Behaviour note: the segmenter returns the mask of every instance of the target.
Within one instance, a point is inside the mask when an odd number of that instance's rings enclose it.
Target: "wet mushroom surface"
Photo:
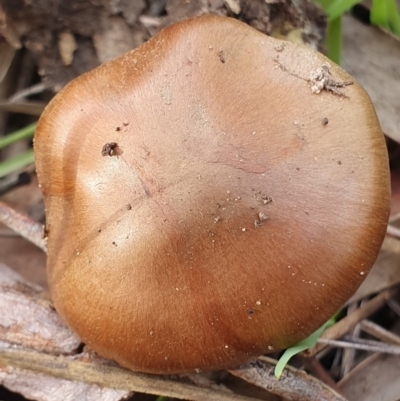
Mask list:
[[[154,373],[169,373],[232,367],[257,356],[293,345],[313,332],[334,314],[361,284],[375,260],[384,236],[389,212],[389,173],[385,142],[369,96],[352,78],[322,55],[302,46],[272,39],[233,19],[205,15],[173,25],[140,47],[75,79],[54,98],[40,119],[35,138],[36,167],[45,200],[48,241],[48,276],[51,295],[57,311],[89,347],[129,369]]]

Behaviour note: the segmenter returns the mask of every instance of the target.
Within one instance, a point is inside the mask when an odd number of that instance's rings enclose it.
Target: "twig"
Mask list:
[[[70,359],[64,356],[54,356],[30,350],[23,350],[19,349],[2,347],[0,342],[0,366],[4,367],[9,366],[70,380],[93,384],[97,384],[103,387],[107,387],[150,394],[156,394],[162,396],[180,399],[189,399],[195,401],[257,401],[253,398],[215,389],[202,388],[192,384],[179,382],[166,377],[145,374],[132,372],[122,368],[90,362],[84,362]]]
[[[29,217],[23,214],[16,211],[12,208],[4,203],[0,201],[0,222],[4,224],[37,246],[41,249],[46,252],[47,248],[45,239],[43,237],[43,228],[41,224],[35,221]]]
[[[352,367],[354,362],[355,354],[355,350],[353,349],[344,349],[344,351],[342,357],[341,369],[340,376],[344,377],[348,374]],[[360,333],[360,327],[358,323],[357,325],[352,328],[351,333],[351,337],[354,338],[358,338]],[[358,306],[358,302],[355,302],[350,305],[349,305],[347,313],[349,315],[353,313],[357,310]]]
[[[388,224],[387,229],[387,234],[394,237],[398,239],[400,239],[400,228],[398,228],[390,224]]]
[[[25,88],[17,92],[8,99],[9,102],[14,103],[26,98],[27,97],[32,95],[41,93],[47,88],[46,84],[42,83],[38,83],[27,88]]]
[[[316,341],[320,344],[328,345],[334,347],[338,347],[342,348],[360,350],[364,351],[371,352],[385,353],[395,355],[400,355],[400,346],[387,344],[376,341],[368,340],[363,340],[359,339],[355,342],[350,340],[348,341],[334,340],[321,338]]]
[[[389,299],[387,302],[388,306],[399,316],[400,316],[400,305],[398,301],[394,299]]]
[[[397,335],[387,330],[375,323],[368,320],[363,320],[360,324],[360,328],[365,332],[386,343],[400,345],[400,336]]]
[[[228,370],[231,374],[283,398],[293,401],[345,401],[347,400],[317,379],[309,375],[306,372],[287,366],[283,374],[279,380],[274,376],[274,372],[276,361],[270,358],[264,357],[260,357],[258,360],[241,366],[237,369],[233,370]]]
[[[340,393],[336,383],[333,379],[331,375],[326,371],[324,367],[320,362],[320,361],[315,358],[307,358],[300,355],[299,358],[306,368],[313,376],[317,378],[337,392]]]
[[[161,24],[161,19],[158,17],[154,17],[146,15],[141,15],[139,18],[140,22],[147,28],[158,28]]]
[[[340,377],[341,362],[343,353],[343,349],[337,349],[334,355],[331,366],[329,372],[329,374],[333,376],[334,377]],[[318,360],[320,360],[329,353],[331,352],[331,348],[327,347],[325,349],[318,353],[319,354],[314,357]]]
[[[399,219],[400,219],[400,213],[398,213],[394,215],[389,218],[389,223],[392,223]]]

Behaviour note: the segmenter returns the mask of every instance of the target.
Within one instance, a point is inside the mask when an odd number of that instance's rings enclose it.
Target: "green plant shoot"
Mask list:
[[[316,331],[304,340],[292,347],[287,349],[281,357],[275,367],[274,374],[279,379],[282,374],[285,367],[288,363],[291,358],[297,354],[303,351],[312,347],[316,344],[318,339],[321,335],[326,329],[334,324],[336,320],[336,315],[335,315]]]

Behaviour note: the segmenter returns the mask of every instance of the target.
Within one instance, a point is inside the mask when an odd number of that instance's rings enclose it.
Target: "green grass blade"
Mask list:
[[[400,15],[398,7],[395,0],[388,0],[387,2],[387,6],[388,14],[387,12],[388,17],[388,21],[390,26],[391,31],[397,35],[398,36],[400,36]]]
[[[14,157],[6,160],[0,163],[0,179],[15,171],[21,168],[25,167],[34,162],[34,157],[33,150],[31,149]]]
[[[327,35],[326,40],[326,44],[328,51],[327,55],[331,60],[337,64],[341,64],[342,42],[342,18],[338,17],[328,23]]]
[[[32,137],[35,131],[36,127],[36,123],[33,123],[15,132],[0,138],[0,149],[2,149],[20,140]]]
[[[286,350],[279,360],[275,368],[274,372],[275,376],[279,379],[285,367],[291,358],[295,355],[303,351],[312,347],[316,344],[318,339],[321,335],[327,328],[335,323],[335,317],[333,317],[323,325],[323,326],[308,337],[294,346]]]
[[[361,0],[336,0],[330,5],[326,11],[327,12],[329,21],[335,20],[336,19],[351,9],[352,7],[361,2]]]
[[[387,0],[374,0],[371,7],[370,18],[370,22],[375,25],[388,29],[389,29]]]

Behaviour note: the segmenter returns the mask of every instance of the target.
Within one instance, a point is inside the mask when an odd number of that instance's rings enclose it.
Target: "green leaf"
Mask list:
[[[330,5],[326,11],[327,12],[329,21],[335,20],[336,19],[341,16],[352,8],[352,7],[361,2],[361,0],[336,0]]]
[[[20,140],[32,137],[35,131],[36,127],[36,123],[34,123],[27,126],[22,129],[10,134],[0,138],[0,149],[4,148]]]
[[[29,165],[34,162],[34,157],[33,150],[31,149],[14,157],[6,160],[0,163],[0,178],[2,178],[13,172]]]
[[[321,335],[326,329],[334,324],[336,320],[336,314],[320,328],[304,340],[292,347],[287,349],[281,357],[276,365],[274,370],[275,376],[279,379],[282,374],[285,367],[291,358],[295,355],[303,351],[312,347],[316,344],[318,339]]]

